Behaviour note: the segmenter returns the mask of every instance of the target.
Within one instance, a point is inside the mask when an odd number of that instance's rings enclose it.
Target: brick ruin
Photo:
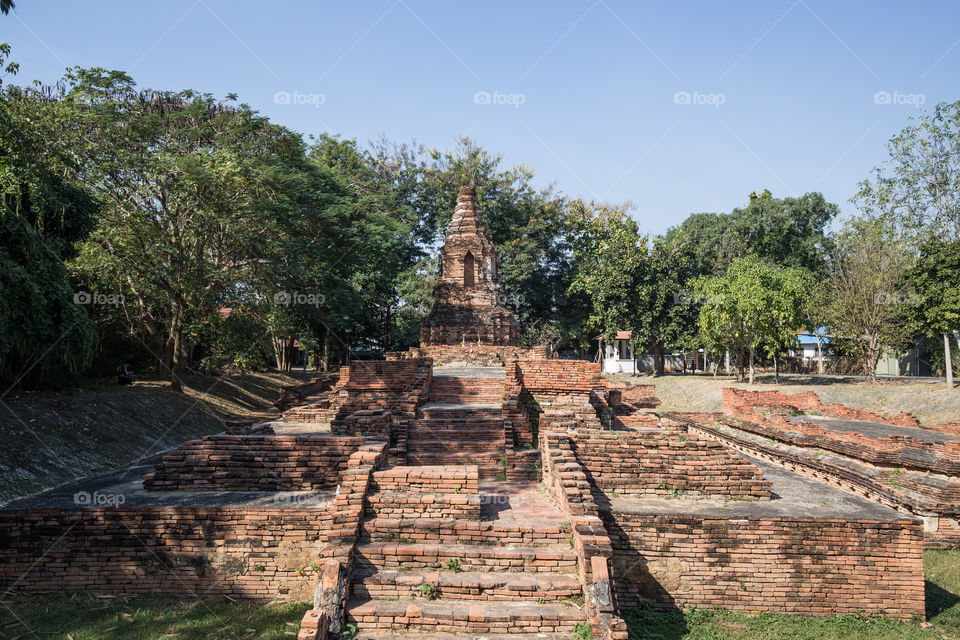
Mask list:
[[[508,354],[513,354],[519,343],[519,323],[516,317],[502,305],[506,299],[499,281],[499,260],[495,246],[488,237],[484,220],[478,207],[475,187],[465,186],[460,189],[452,219],[448,225],[444,244],[440,250],[438,279],[434,291],[434,306],[421,325],[420,353],[440,363],[467,358],[476,363],[479,352],[484,352],[494,359],[501,359]]]
[[[960,546],[960,422],[926,427],[910,414],[887,416],[838,404],[823,403],[815,393],[808,392],[789,395],[776,391],[756,392],[730,388],[723,390],[723,414],[667,414],[667,420],[685,425],[732,448],[769,461],[796,472],[865,497],[878,503],[923,519],[925,545],[930,548]]]
[[[0,509],[0,584],[26,591],[95,590],[106,593],[152,592],[314,600],[300,624],[300,639],[338,638],[351,623],[363,639],[483,637],[498,640],[528,635],[554,640],[590,632],[599,640],[627,640],[623,611],[646,602],[660,608],[687,606],[824,615],[878,610],[902,618],[924,615],[923,547],[932,541],[930,528],[895,500],[880,502],[839,472],[786,462],[787,451],[766,451],[768,437],[795,448],[834,445],[828,456],[804,460],[826,464],[841,454],[867,465],[867,453],[897,455],[904,491],[915,489],[916,475],[941,473],[956,460],[949,438],[918,457],[904,441],[872,445],[793,421],[795,412],[838,412],[808,394],[787,399],[726,394],[730,415],[659,414],[654,386],[615,385],[602,378],[599,363],[548,358],[545,350],[516,347],[516,320],[497,304],[496,252],[485,233],[472,188],[464,188],[441,257],[441,281],[420,349],[344,366],[335,385],[317,384],[287,391],[282,421],[239,434],[213,436],[185,443],[153,465],[82,484],[80,491],[126,497],[124,505],[76,504],[74,486]]]

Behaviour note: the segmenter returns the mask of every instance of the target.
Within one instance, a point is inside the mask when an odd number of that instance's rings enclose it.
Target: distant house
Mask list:
[[[606,342],[603,336],[598,336],[594,339],[599,341],[602,367],[603,373],[637,373],[637,364],[633,345],[629,342],[632,338],[632,331],[625,331],[621,330],[616,333],[612,342]]]
[[[636,354],[632,342],[632,331],[622,330],[616,332],[612,341],[607,342],[604,336],[598,336],[594,339],[599,343],[598,358],[602,365],[602,372],[607,373],[648,373],[654,371],[654,359],[652,354]],[[680,354],[665,352],[664,357],[665,371],[681,372],[698,370],[705,366],[702,352]]]
[[[830,336],[826,334],[824,327],[820,327],[814,332],[806,331],[798,333],[797,337],[798,341],[798,346],[794,348],[793,355],[802,360],[803,364],[815,368],[820,368],[822,362],[824,366],[829,360],[831,356],[830,341]]]

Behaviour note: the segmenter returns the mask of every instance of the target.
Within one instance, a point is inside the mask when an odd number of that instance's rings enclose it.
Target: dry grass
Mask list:
[[[773,384],[773,375],[758,377],[758,384],[737,383],[733,377],[702,375],[629,376],[617,374],[606,378],[637,384],[655,384],[661,404],[660,411],[717,412],[722,410],[721,389],[727,386],[755,390],[777,390],[787,393],[815,391],[824,402],[845,404],[851,407],[870,410],[889,415],[905,412],[912,413],[925,424],[937,424],[960,419],[960,387],[949,391],[943,382],[917,381],[882,381],[875,383],[857,380],[809,376],[782,378],[782,385]]]

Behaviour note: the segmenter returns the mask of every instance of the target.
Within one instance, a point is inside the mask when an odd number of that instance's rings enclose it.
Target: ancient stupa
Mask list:
[[[488,237],[484,220],[478,209],[475,186],[465,186],[460,189],[453,217],[447,229],[445,242],[440,251],[438,282],[434,291],[434,305],[431,312],[421,325],[421,346],[473,343],[492,345],[514,346],[519,343],[519,323],[516,317],[502,305],[504,298],[498,277],[499,261],[495,245]]]

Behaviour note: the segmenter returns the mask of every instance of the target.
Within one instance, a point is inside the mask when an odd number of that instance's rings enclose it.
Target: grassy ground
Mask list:
[[[85,640],[262,640],[286,640],[295,635],[302,617],[311,603],[285,603],[232,602],[224,598],[196,600],[168,597],[154,597],[106,599],[83,595],[71,597],[55,596],[38,596],[26,598],[8,598],[6,606],[0,605],[0,638],[24,640],[38,638]]]
[[[654,611],[650,609],[638,609],[627,612],[626,617],[633,637],[650,640],[957,640],[960,636],[960,551],[926,551],[925,556],[927,624],[918,620],[904,621],[869,614],[832,617],[805,617],[765,613],[753,615],[718,610]]]
[[[616,374],[607,378],[636,384],[655,384],[662,404],[660,410],[667,411],[715,412],[722,410],[721,388],[730,386],[755,390],[779,390],[785,393],[815,391],[824,402],[837,402],[854,407],[892,415],[902,412],[911,412],[924,423],[938,424],[960,418],[960,389],[948,390],[943,382],[921,382],[881,381],[877,383],[856,380],[811,376],[799,376],[783,377],[780,385],[774,385],[772,374],[758,377],[759,384],[750,385],[736,382],[733,377],[719,376],[716,380],[710,375],[667,375],[659,377]]]
[[[0,603],[0,639],[48,638],[82,640],[130,640],[274,639],[294,636],[297,622],[309,607],[309,603],[234,603],[222,598],[199,601],[165,597],[148,597],[124,599],[102,599],[78,595],[73,597],[54,596],[10,597]],[[927,551],[925,555],[927,623],[897,620],[880,616],[852,615],[833,617],[810,617],[764,614],[750,615],[720,610],[697,610],[658,612],[648,609],[633,610],[625,613],[634,638],[653,640],[960,640],[960,551]]]
[[[119,387],[112,381],[93,381],[81,388],[61,391],[19,392],[3,398],[0,410],[0,503],[97,474],[126,466],[133,461],[178,445],[183,441],[224,430],[223,420],[230,418],[262,418],[277,414],[271,403],[279,397],[282,386],[299,383],[301,377],[274,373],[255,374],[239,376],[191,376],[186,379],[184,394],[173,393],[160,381],[143,381],[129,387]]]

